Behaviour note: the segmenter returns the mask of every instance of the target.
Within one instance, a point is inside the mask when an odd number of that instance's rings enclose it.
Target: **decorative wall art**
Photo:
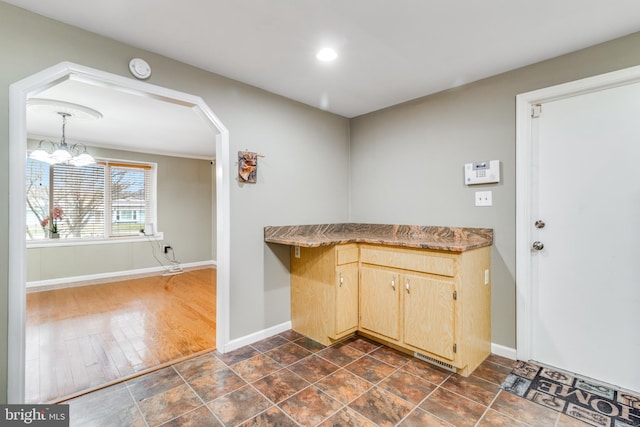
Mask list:
[[[238,151],[238,173],[240,182],[253,183],[257,183],[257,175],[258,157],[264,157],[264,155],[255,152],[243,151]]]

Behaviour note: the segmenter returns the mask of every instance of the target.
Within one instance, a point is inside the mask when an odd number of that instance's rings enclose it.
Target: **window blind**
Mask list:
[[[60,235],[67,238],[105,237],[105,223],[104,219],[105,209],[105,166],[100,164],[90,165],[91,166],[77,167],[70,165],[54,165],[51,169],[53,188],[52,202],[54,207],[59,206],[64,212],[63,217],[58,226]]]
[[[144,228],[145,223],[152,218],[152,200],[150,180],[151,176],[151,167],[144,165],[126,165],[113,163],[108,165],[110,178],[109,204],[111,217],[110,236],[117,236],[137,234]]]
[[[31,240],[48,238],[51,222],[43,227],[42,221],[50,216],[52,207],[60,207],[63,211],[62,219],[55,220],[60,238],[69,238],[73,239],[115,237],[130,235],[138,235],[147,223],[155,223],[155,196],[152,186],[154,170],[152,165],[102,161],[94,165],[79,167],[68,165],[53,165],[27,158],[26,182],[27,194],[27,239]]]

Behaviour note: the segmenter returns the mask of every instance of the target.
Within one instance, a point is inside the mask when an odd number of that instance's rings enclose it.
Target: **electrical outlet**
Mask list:
[[[489,269],[485,269],[484,274],[484,284],[487,285],[489,284]]]
[[[476,192],[475,193],[475,206],[492,206],[492,191],[478,191]]]
[[[295,258],[300,258],[300,246],[295,246],[294,253]]]

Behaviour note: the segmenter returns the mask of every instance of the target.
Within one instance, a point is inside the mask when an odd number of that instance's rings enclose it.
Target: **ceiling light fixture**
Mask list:
[[[330,48],[323,48],[316,54],[316,58],[320,61],[325,62],[329,62],[334,60],[337,58],[337,54],[334,49]]]
[[[41,140],[37,148],[28,156],[32,159],[52,164],[70,164],[76,166],[84,166],[96,163],[95,159],[88,153],[85,144],[79,143],[70,145],[66,144],[65,135],[66,119],[72,115],[65,112],[57,112],[62,118],[62,135],[59,145],[47,139]],[[45,149],[45,145],[50,145],[49,149]]]

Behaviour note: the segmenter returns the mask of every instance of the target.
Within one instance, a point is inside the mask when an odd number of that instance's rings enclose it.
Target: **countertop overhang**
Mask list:
[[[493,245],[493,229],[485,228],[475,228],[378,224],[348,223],[299,225],[285,226],[268,226],[264,228],[264,242],[294,246],[309,247],[315,247],[349,243],[365,243],[460,252]]]

